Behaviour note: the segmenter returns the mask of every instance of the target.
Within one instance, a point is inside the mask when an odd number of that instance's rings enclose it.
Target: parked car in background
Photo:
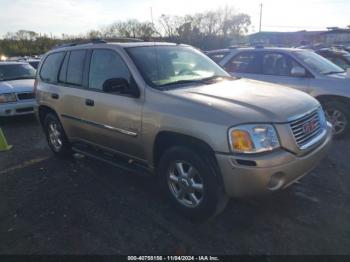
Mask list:
[[[30,64],[34,69],[37,69],[39,65],[40,61],[39,59],[29,59],[25,61]]]
[[[46,54],[38,70],[36,84],[39,118],[51,149],[58,156],[71,156],[71,150],[107,162],[134,172],[148,172],[158,176],[160,183],[173,205],[190,218],[203,219],[213,216],[224,208],[228,197],[240,197],[270,192],[284,189],[313,169],[326,153],[331,143],[332,130],[318,101],[302,92],[281,86],[274,87],[268,84],[250,80],[233,78],[201,52],[189,46],[169,43],[104,43],[102,42],[57,48]]]
[[[0,62],[0,116],[10,116],[19,115],[30,114],[34,113],[34,110],[37,105],[34,94],[34,81],[36,72],[34,68],[27,63],[17,62]]]
[[[338,49],[330,48],[325,48],[314,51],[318,54],[331,61],[332,62],[345,70],[347,70],[349,67],[350,69],[350,53],[346,51]]]
[[[301,49],[287,48],[276,48],[253,47],[249,48],[236,48],[219,50],[207,52],[207,55],[220,65],[233,76],[243,77],[288,86],[305,92],[311,95],[320,101],[326,113],[327,118],[333,125],[334,133],[336,137],[341,137],[349,133],[350,127],[350,80],[346,75],[344,70],[328,60],[311,51]]]

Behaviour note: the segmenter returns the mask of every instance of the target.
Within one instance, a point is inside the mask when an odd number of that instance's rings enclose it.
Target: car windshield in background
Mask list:
[[[221,77],[225,78],[230,76],[214,62],[209,58],[193,48],[181,46],[149,46],[145,47],[137,47],[129,48],[128,52],[142,75],[150,86],[158,88],[179,84],[199,82],[208,79],[212,79]]]
[[[28,64],[5,64],[1,65],[0,63],[0,81],[10,80],[27,79],[34,79],[35,77],[36,72],[34,68]]]
[[[338,66],[334,64],[325,58],[324,58],[317,54],[309,51],[298,51],[294,53],[294,54],[306,64],[313,70],[320,74],[324,74],[325,75],[327,74],[344,73],[344,70]]]

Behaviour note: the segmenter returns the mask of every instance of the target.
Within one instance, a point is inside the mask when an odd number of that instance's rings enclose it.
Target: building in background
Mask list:
[[[326,46],[335,45],[350,45],[350,28],[347,29],[335,27],[330,27],[325,31],[308,31],[286,32],[260,32],[249,35],[249,42],[252,44],[260,44],[278,46],[296,46],[312,44],[321,44]]]

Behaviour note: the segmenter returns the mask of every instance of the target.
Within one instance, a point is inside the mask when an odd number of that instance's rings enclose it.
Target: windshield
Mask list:
[[[34,68],[28,64],[5,64],[1,65],[0,63],[0,81],[8,80],[25,79],[34,79],[35,77],[36,72]]]
[[[294,54],[300,59],[314,71],[320,74],[328,74],[339,73],[343,73],[344,71],[343,69],[317,54],[309,51],[298,51],[294,53]]]
[[[229,77],[229,75],[214,62],[209,58],[200,52],[190,47],[178,46],[149,46],[145,47],[137,47],[129,48],[128,52],[147,83],[153,87],[160,88],[163,86],[167,86],[194,82],[217,77]]]

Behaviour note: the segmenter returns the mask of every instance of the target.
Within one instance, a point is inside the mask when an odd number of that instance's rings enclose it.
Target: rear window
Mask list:
[[[65,55],[65,52],[57,52],[59,53],[54,53],[49,55],[45,60],[41,69],[40,74],[41,79],[46,82],[55,83],[57,82],[58,74],[61,64]]]
[[[258,57],[257,53],[251,52],[242,52],[230,60],[225,66],[226,71],[230,72],[241,73],[251,73],[255,74],[258,73],[259,68],[259,64]]]
[[[86,51],[84,50],[79,50],[75,51],[71,51],[68,64],[66,81],[68,84],[80,86],[82,83],[84,66]]]

